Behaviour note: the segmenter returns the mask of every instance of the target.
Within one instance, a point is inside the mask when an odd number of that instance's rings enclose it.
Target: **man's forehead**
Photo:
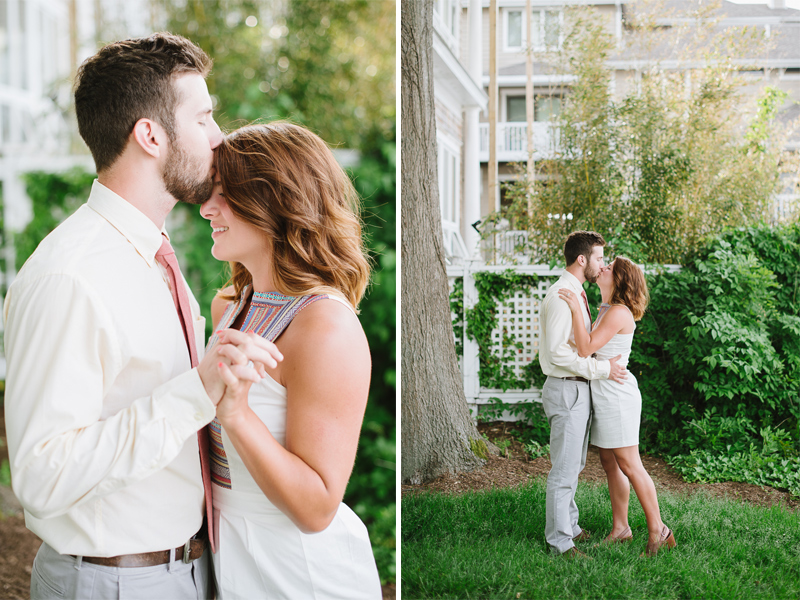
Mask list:
[[[196,73],[185,73],[177,76],[174,80],[175,88],[178,94],[178,109],[184,111],[193,113],[208,112],[212,110],[212,102],[204,78],[200,75]]]
[[[603,257],[604,253],[604,247],[599,245],[597,245],[593,247],[592,251],[592,255],[599,258]]]

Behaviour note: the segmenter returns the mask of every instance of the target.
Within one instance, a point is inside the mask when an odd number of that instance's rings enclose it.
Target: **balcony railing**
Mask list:
[[[502,162],[516,162],[528,160],[527,135],[527,123],[521,122],[499,122],[497,126],[497,161]],[[552,157],[554,153],[554,143],[553,136],[557,136],[557,127],[547,122],[535,122],[533,126],[534,140],[534,159],[539,160]],[[489,123],[480,123],[480,160],[488,163],[489,155]]]

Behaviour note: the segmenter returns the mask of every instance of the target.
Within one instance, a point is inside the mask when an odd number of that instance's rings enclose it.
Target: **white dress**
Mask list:
[[[213,558],[219,597],[224,600],[265,598],[298,599],[380,599],[382,595],[379,578],[366,527],[354,512],[342,502],[330,526],[320,533],[305,534],[280,510],[269,501],[250,474],[226,433],[215,419],[211,426],[214,531],[217,551]],[[285,443],[287,389],[268,376],[251,388],[248,403],[281,445]],[[238,307],[229,306],[217,329],[227,327],[238,313]],[[266,300],[278,303],[289,297],[272,294]],[[282,316],[281,332],[294,314]],[[248,316],[244,329],[254,320]]]
[[[593,414],[591,427],[590,442],[599,448],[617,448],[638,445],[642,402],[637,380],[633,374],[628,372],[625,382],[621,384],[609,379],[591,380]],[[628,364],[634,333],[624,334],[617,333],[596,354],[596,358],[607,360],[622,355],[617,363],[624,367]]]

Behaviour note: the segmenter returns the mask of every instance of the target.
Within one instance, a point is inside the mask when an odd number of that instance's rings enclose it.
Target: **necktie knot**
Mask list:
[[[162,235],[162,243],[159,249],[156,253],[156,257],[166,257],[169,255],[174,255],[174,250],[166,236]]]

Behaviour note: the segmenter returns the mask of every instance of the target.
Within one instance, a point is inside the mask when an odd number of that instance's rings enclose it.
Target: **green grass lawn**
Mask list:
[[[545,503],[545,480],[541,478],[523,487],[454,495],[427,493],[402,498],[402,596],[403,600],[436,598],[621,599],[663,598],[668,599],[800,599],[800,513],[781,508],[761,508],[700,493],[689,497],[659,493],[662,519],[675,533],[677,548],[651,559],[640,558],[648,538],[644,513],[632,491],[629,520],[635,537],[632,543],[600,547],[593,546],[611,530],[611,512],[607,486],[579,483],[576,501],[581,512],[580,525],[593,532],[592,540],[577,545],[594,560],[569,560],[549,553],[544,539]]]

